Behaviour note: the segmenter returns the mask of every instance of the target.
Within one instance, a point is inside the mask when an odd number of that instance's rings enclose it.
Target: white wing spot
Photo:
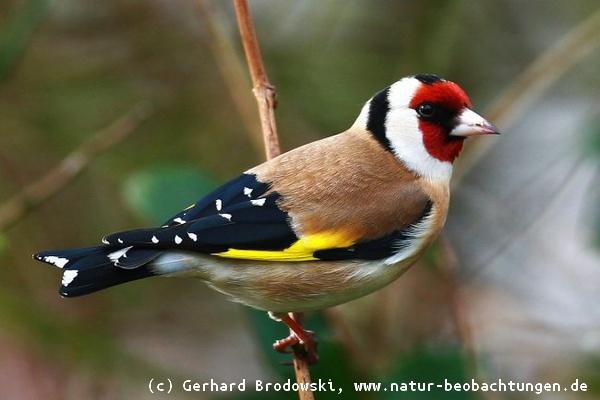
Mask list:
[[[53,265],[60,268],[64,268],[65,266],[69,261],[69,259],[55,256],[47,256],[42,258],[44,261]]]
[[[130,246],[115,251],[109,254],[108,253],[108,258],[114,263],[116,263],[121,257],[125,255],[125,253],[133,247],[134,246]]]
[[[155,236],[154,235],[151,239],[151,242],[155,244],[159,243],[159,239]]]
[[[253,189],[246,187],[244,187],[243,192],[243,194],[249,197],[251,197],[251,192],[252,194]]]
[[[187,234],[189,238],[195,242],[197,241],[197,235],[195,233],[189,232]]]
[[[177,218],[176,218],[172,221],[180,224],[182,224],[186,223],[186,221],[179,217]]]
[[[222,209],[222,207],[223,203],[221,199],[216,199],[215,202],[215,206],[217,211],[221,211]]]
[[[259,198],[261,199],[250,200],[252,204],[252,205],[257,206],[264,206],[265,202],[266,202],[266,198]]]
[[[231,214],[223,213],[219,213],[219,217],[220,216],[228,220],[229,221],[231,221],[232,217],[232,215]]]
[[[78,270],[66,270],[63,274],[62,280],[62,284],[65,288],[66,287],[76,278],[78,274]]]
[[[175,234],[174,241],[177,244],[181,244],[183,240],[182,239],[180,236],[176,235]]]
[[[123,244],[124,243],[122,239],[120,238],[118,238],[117,241],[118,243]]]

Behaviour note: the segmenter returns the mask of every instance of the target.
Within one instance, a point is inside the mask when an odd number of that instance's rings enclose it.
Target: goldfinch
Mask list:
[[[416,75],[401,79],[373,96],[363,107],[355,123],[345,132],[304,145],[248,170],[173,217],[160,227],[130,230],[107,235],[100,246],[77,249],[46,251],[35,254],[35,259],[64,269],[60,295],[75,297],[131,281],[152,276],[175,276],[199,278],[215,289],[246,305],[270,312],[290,326],[301,343],[312,339],[286,313],[317,310],[343,303],[371,293],[394,281],[413,264],[436,237],[445,222],[449,205],[449,185],[454,161],[468,136],[500,133],[496,127],[471,109],[471,103],[464,91],[456,84],[433,75]],[[294,341],[290,338],[278,343],[278,350]]]

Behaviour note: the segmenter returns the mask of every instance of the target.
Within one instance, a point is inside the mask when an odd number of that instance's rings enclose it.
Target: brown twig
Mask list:
[[[13,225],[29,212],[57,193],[76,177],[97,155],[119,143],[137,128],[142,122],[148,118],[151,112],[151,107],[146,103],[140,103],[109,126],[95,134],[92,138],[66,157],[55,167],[39,179],[26,187],[20,192],[0,206],[0,233]]]
[[[303,346],[300,345],[292,347],[294,356],[293,361],[294,371],[296,378],[299,387],[298,392],[300,400],[314,400],[314,394],[310,389],[311,377],[310,375],[309,360],[306,356]],[[303,326],[303,319],[304,315],[301,313],[291,313],[291,317],[301,326]],[[306,390],[299,389],[306,386]]]
[[[247,0],[233,0],[237,19],[252,80],[254,94],[257,100],[267,160],[280,155],[280,150],[275,121],[274,112],[276,105],[276,93],[275,88],[268,80],[262,59]],[[299,384],[307,384],[311,382],[308,360],[294,348],[294,358],[293,362],[296,379]],[[309,391],[298,390],[300,400],[314,400],[313,392]],[[292,318],[302,325],[303,314],[299,313],[292,313]]]
[[[280,150],[275,121],[274,110],[276,107],[276,92],[275,88],[268,80],[262,59],[247,0],[234,0],[234,4],[239,27],[247,60],[249,67],[253,85],[253,91],[257,100],[267,160],[273,158],[280,154]]]

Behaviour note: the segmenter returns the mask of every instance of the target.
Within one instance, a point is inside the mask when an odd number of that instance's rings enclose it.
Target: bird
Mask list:
[[[498,128],[473,110],[468,96],[458,84],[431,74],[406,76],[378,92],[365,103],[354,123],[344,132],[303,145],[247,170],[166,221],[162,226],[122,231],[105,236],[99,246],[38,252],[33,259],[61,268],[63,272],[59,293],[65,297],[76,297],[132,281],[153,276],[197,278],[236,301],[257,309],[267,311],[272,318],[284,322],[292,331],[288,338],[275,342],[274,348],[280,352],[295,344],[304,345],[309,352],[315,352],[314,335],[295,322],[289,313],[319,310],[348,302],[376,291],[397,279],[420,257],[442,229],[448,213],[452,167],[467,137],[500,133]]]

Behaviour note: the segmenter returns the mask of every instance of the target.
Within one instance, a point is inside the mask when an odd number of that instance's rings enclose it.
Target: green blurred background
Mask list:
[[[600,179],[600,9],[596,0],[467,1],[315,0],[280,1],[252,0],[251,4],[265,64],[278,93],[277,119],[283,151],[343,130],[353,122],[364,100],[400,77],[416,73],[435,73],[459,83],[470,95],[474,108],[501,126],[503,137],[474,139],[457,165],[451,212],[444,233],[425,259],[389,287],[364,299],[308,317],[307,326],[318,331],[322,362],[312,370],[314,379],[332,380],[344,396],[317,393],[316,398],[383,399],[453,398],[458,399],[592,399],[600,397]],[[230,382],[249,381],[284,382],[293,371],[280,363],[290,357],[274,354],[268,347],[287,330],[262,314],[234,304],[196,280],[158,279],[139,281],[79,299],[62,300],[57,293],[61,273],[30,258],[38,250],[94,245],[108,232],[159,223],[212,188],[263,160],[258,121],[230,1],[177,0],[7,0],[0,7],[0,399],[296,398],[296,393],[186,393],[181,387],[182,380]],[[577,379],[588,384],[586,393],[355,393],[352,382],[443,382],[444,378],[457,382],[480,381],[558,382],[567,387]],[[40,205],[14,197],[61,162],[69,153],[83,148],[85,171]],[[149,394],[148,381],[170,378],[176,384],[171,395]],[[86,158],[117,132],[130,134],[107,151]],[[34,187],[34,194],[59,188],[52,179]],[[21,215],[15,205],[29,206]]]

